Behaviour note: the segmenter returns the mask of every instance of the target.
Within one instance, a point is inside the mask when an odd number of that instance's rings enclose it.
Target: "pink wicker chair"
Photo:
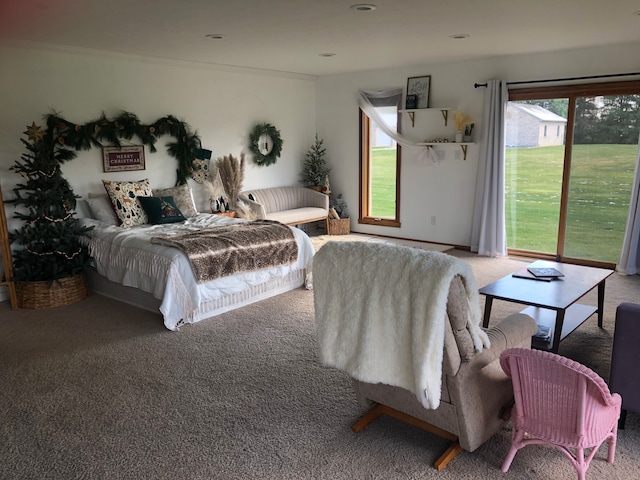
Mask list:
[[[608,441],[608,462],[613,464],[617,437],[617,422],[620,415],[621,397],[617,394],[611,394],[604,380],[590,369],[574,361],[556,354],[542,351],[516,348],[503,351],[499,361],[505,373],[512,378],[515,400],[515,414],[512,418],[513,429],[511,447],[502,466],[502,471],[507,472],[518,450],[529,444],[549,444],[557,448],[568,457],[578,473],[578,480],[584,480],[590,462],[603,442]],[[592,450],[585,459],[585,448]]]

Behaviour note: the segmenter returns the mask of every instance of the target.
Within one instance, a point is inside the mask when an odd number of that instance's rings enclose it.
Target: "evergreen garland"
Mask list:
[[[161,118],[149,125],[142,124],[134,113],[123,112],[111,121],[103,114],[97,119],[82,125],[72,123],[55,114],[50,114],[45,116],[47,132],[54,136],[59,144],[68,146],[77,151],[82,150],[89,150],[95,147],[101,148],[104,142],[112,146],[121,147],[121,139],[130,140],[135,136],[153,153],[157,151],[155,144],[158,138],[165,135],[173,136],[175,141],[167,143],[167,153],[178,160],[177,177],[176,185],[185,184],[190,176],[192,169],[192,164],[197,149],[201,148],[200,139],[196,132],[192,132],[189,125],[170,115]]]

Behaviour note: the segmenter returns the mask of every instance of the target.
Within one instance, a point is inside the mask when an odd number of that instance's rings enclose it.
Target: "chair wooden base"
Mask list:
[[[438,470],[444,469],[448,464],[452,460],[463,450],[458,441],[458,437],[446,431],[417,418],[388,406],[381,404],[376,404],[371,408],[352,426],[352,430],[357,433],[364,429],[367,425],[380,416],[384,414],[418,427],[453,442],[442,455],[434,462],[434,467]]]

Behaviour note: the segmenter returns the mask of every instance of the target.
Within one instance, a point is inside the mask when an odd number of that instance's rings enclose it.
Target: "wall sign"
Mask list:
[[[119,147],[111,146],[102,148],[103,152],[103,168],[104,172],[115,172],[126,171],[145,170],[144,145],[137,146],[123,146]]]
[[[409,77],[407,81],[407,95],[417,95],[417,104],[414,108],[418,109],[429,108],[429,96],[431,76],[422,76],[420,77]]]

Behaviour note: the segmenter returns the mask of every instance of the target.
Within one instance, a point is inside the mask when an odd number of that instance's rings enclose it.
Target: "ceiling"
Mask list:
[[[374,69],[407,66],[446,61],[457,61],[504,55],[551,51],[640,41],[640,0],[373,0],[376,10],[364,12],[350,8],[357,0],[0,0],[0,39],[17,41],[21,44],[40,46],[47,45],[89,51],[99,51],[228,66],[252,68],[316,76]],[[225,38],[216,40],[207,38],[206,34],[223,34]],[[449,36],[467,33],[468,38],[454,39]],[[322,57],[323,53],[334,53],[332,57]]]

